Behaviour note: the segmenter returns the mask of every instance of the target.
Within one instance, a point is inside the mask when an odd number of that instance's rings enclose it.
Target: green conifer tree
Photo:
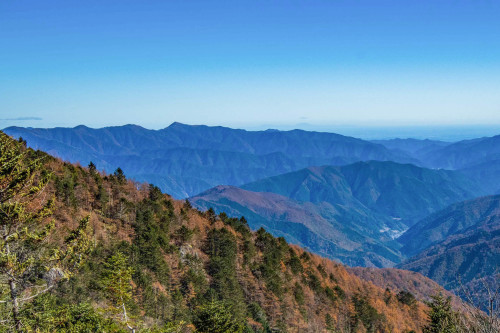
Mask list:
[[[118,183],[122,185],[126,183],[126,179],[125,175],[123,171],[119,166],[115,171],[113,175],[117,178]]]
[[[199,333],[242,333],[244,330],[244,326],[236,321],[231,313],[222,302],[212,300],[211,302],[198,308],[193,323]]]
[[[430,308],[428,315],[430,321],[428,325],[424,327],[423,332],[426,333],[457,333],[458,331],[456,320],[456,316],[455,312],[451,309],[451,298],[446,298],[440,293],[432,296],[432,301],[427,304]]]
[[[328,313],[327,313],[325,317],[325,320],[326,328],[329,332],[333,332],[335,328],[334,327],[334,320],[332,316]]]

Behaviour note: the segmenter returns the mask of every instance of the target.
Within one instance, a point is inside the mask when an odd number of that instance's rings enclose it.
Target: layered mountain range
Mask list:
[[[192,126],[174,123],[167,128],[155,131],[132,125],[94,129],[86,127],[42,129],[11,127],[4,129],[5,133],[15,137],[24,137],[30,147],[43,150],[70,162],[79,162],[85,166],[91,161],[99,168],[111,173],[119,166],[131,177],[137,180],[153,183],[177,198],[186,198],[218,185],[240,185],[263,178],[318,165],[343,165],[358,161],[373,160],[405,162],[417,162],[403,153],[393,151],[382,145],[354,138],[331,133],[310,132],[297,130],[283,132],[274,130],[260,131],[250,131],[231,129],[222,127]]]
[[[433,140],[399,139],[367,141],[337,134],[297,130],[287,131],[270,130],[262,131],[249,131],[222,127],[196,126],[175,123],[162,130],[149,130],[136,125],[130,125],[93,129],[82,125],[74,128],[54,128],[48,129],[13,127],[4,129],[5,133],[15,137],[23,137],[31,147],[46,151],[65,160],[86,165],[91,161],[100,169],[111,172],[120,167],[135,180],[153,182],[178,199],[195,195],[217,185],[230,185],[239,186],[260,179],[312,166],[331,165],[345,165],[360,161],[376,160],[409,163],[428,168],[458,170],[474,180],[489,194],[500,193],[500,186],[491,183],[500,168],[499,136],[469,140],[452,143]]]
[[[475,181],[489,194],[500,194],[500,184],[497,177],[500,173],[500,135],[496,136],[480,138],[469,140],[465,140],[453,143],[431,140],[399,139],[373,141],[386,147],[396,152],[406,153],[408,155],[419,161],[419,165],[429,168],[439,168],[459,171]]]
[[[226,212],[230,216],[245,216],[251,228],[255,230],[263,226],[272,233],[317,253],[352,266],[398,267],[419,272],[456,291],[459,285],[474,288],[482,278],[493,276],[499,264],[498,254],[500,246],[498,208],[500,165],[500,136],[461,141],[453,143],[433,140],[399,139],[367,141],[337,134],[301,131],[247,131],[221,127],[193,126],[174,123],[163,130],[150,130],[134,125],[93,129],[86,127],[43,129],[12,127],[5,129],[6,134],[25,139],[30,147],[46,151],[65,160],[86,165],[91,161],[100,169],[110,173],[119,167],[131,178],[156,184],[176,198],[187,198],[199,209],[213,208],[216,213]]]

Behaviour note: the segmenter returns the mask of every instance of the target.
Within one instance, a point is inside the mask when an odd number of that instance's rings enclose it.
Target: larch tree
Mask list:
[[[119,252],[111,257],[105,264],[105,271],[103,279],[103,283],[106,288],[108,295],[114,306],[113,312],[120,312],[124,323],[131,332],[135,332],[135,329],[131,325],[129,316],[127,312],[127,308],[126,303],[132,299],[132,286],[131,284],[133,271],[127,262],[127,258],[123,253]]]
[[[20,312],[23,304],[46,292],[55,286],[56,282],[69,276],[72,269],[77,267],[90,246],[86,231],[89,217],[82,219],[78,227],[66,240],[64,248],[50,249],[46,244],[47,237],[53,233],[55,221],[50,219],[55,206],[55,198],[45,191],[51,175],[43,166],[44,154],[26,148],[23,141],[16,141],[0,131],[0,298],[0,304],[3,308],[1,312],[6,316],[0,319],[0,325],[21,333],[23,327]]]

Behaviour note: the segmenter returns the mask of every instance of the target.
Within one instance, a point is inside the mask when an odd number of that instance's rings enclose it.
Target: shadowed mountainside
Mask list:
[[[482,192],[478,186],[459,173],[443,170],[433,170],[422,168],[409,164],[403,164],[388,162],[369,161],[356,163],[349,165],[337,167],[326,166],[322,167],[311,167],[298,171],[261,180],[240,187],[252,191],[277,193],[299,201],[312,202],[328,202],[334,204],[341,204],[347,207],[355,204],[355,200],[373,211],[385,215],[394,220],[393,224],[401,224],[410,226],[430,213],[445,207],[452,203],[477,196]]]
[[[460,293],[464,288],[474,294],[484,287],[479,281],[497,275],[500,265],[500,195],[479,198],[452,205],[432,215],[420,222],[410,229],[398,240],[404,244],[402,251],[413,257],[398,266],[404,269],[415,271],[429,277],[449,289]]]
[[[462,169],[469,168],[476,165],[490,161],[500,159],[500,135],[495,136],[461,141],[446,146],[438,150],[429,152],[426,157],[423,158],[426,164],[431,167],[450,169]]]
[[[373,266],[382,267],[391,266],[400,261],[402,257],[398,250],[399,244],[393,240],[417,220],[433,211],[440,209],[454,202],[473,197],[479,192],[476,186],[461,175],[451,171],[423,169],[409,164],[404,165],[391,162],[380,162],[372,161],[357,163],[341,167],[312,167],[246,184],[240,188],[224,186],[216,187],[189,199],[195,206],[205,209],[212,207],[218,212],[225,211],[235,215],[245,215],[252,229],[264,226],[272,232],[323,255],[334,258],[352,266]]]
[[[425,139],[426,140],[422,140],[409,138],[406,139],[397,138],[393,139],[379,140],[371,140],[371,142],[384,145],[385,147],[394,151],[398,151],[406,154],[413,157],[418,160],[420,164],[424,165],[427,158],[436,151],[440,150],[445,147],[453,143],[451,143],[442,141]]]
[[[452,236],[459,235],[471,230],[475,230],[482,226],[494,225],[500,223],[500,195],[478,198],[454,204],[429,216],[416,224],[398,239],[404,245],[402,251],[408,255],[412,256],[431,246],[441,242]]]

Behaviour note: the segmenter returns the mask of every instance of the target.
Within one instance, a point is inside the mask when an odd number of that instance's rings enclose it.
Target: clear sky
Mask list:
[[[335,126],[500,125],[500,1],[489,0],[417,1],[336,0],[320,1],[225,1],[31,0],[0,1],[0,128],[12,125],[42,127],[86,125],[96,127],[134,123],[150,128],[162,128],[175,121],[193,124],[214,124],[245,128],[311,126]]]

